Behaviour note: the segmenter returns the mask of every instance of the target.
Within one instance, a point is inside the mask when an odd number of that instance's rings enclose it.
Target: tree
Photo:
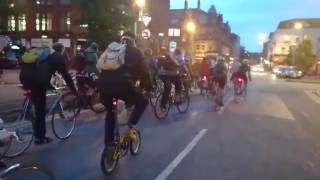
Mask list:
[[[8,25],[7,20],[9,15],[14,13],[14,9],[11,7],[10,6],[11,2],[12,4],[11,0],[0,0],[0,32],[7,31]]]
[[[128,30],[130,25],[132,21],[129,10],[131,6],[131,0],[79,0],[79,8],[81,13],[80,17],[75,22],[80,25],[83,24],[88,24],[88,37],[89,41],[94,41],[98,43],[101,48],[104,48],[109,42],[114,40],[118,37],[121,30]]]
[[[304,71],[309,70],[316,62],[315,58],[312,52],[312,40],[309,38],[302,40],[302,44],[301,42],[296,49],[292,49],[289,54],[288,56],[289,64],[296,66],[300,69]]]

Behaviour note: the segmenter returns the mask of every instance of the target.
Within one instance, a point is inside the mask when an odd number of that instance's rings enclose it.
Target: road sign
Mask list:
[[[169,46],[169,48],[171,52],[175,51],[175,50],[177,47],[177,42],[173,41],[170,41]]]
[[[142,32],[142,37],[145,39],[149,39],[151,36],[151,31],[148,29],[144,29]]]

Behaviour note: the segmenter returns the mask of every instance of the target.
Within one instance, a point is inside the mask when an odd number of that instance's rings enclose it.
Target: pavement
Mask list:
[[[320,76],[306,76],[300,79],[286,79],[287,82],[294,82],[307,83],[316,84],[320,84]]]
[[[213,109],[213,99],[198,95],[192,95],[190,110],[185,114],[179,114],[175,109],[171,111],[168,118],[162,121],[157,121],[150,107],[144,115],[139,125],[142,137],[141,153],[136,158],[129,155],[120,160],[116,170],[111,176],[105,177],[100,168],[100,159],[103,148],[104,120],[104,114],[97,115],[89,111],[82,112],[73,135],[66,142],[55,139],[50,145],[37,147],[33,146],[24,154],[18,158],[7,160],[8,165],[17,162],[31,162],[42,163],[50,169],[58,180],[97,180],[101,179],[120,180],[176,180],[180,179],[187,180],[215,180],[286,180],[320,180],[320,129],[319,110],[320,104],[316,103],[320,97],[315,96],[311,97],[305,92],[314,92],[320,89],[319,84],[291,83],[275,79],[272,75],[264,74],[256,74],[248,89],[248,97],[237,103],[232,103],[232,89],[227,90],[225,98],[225,107],[217,113]],[[20,174],[15,179],[45,179],[43,178],[36,178],[34,174],[29,174],[30,178]],[[54,137],[50,129],[48,125],[48,135]]]
[[[9,84],[18,84],[20,83],[19,76],[20,70],[15,69],[13,70],[3,70],[3,73],[0,78],[0,87],[1,89],[2,85]]]

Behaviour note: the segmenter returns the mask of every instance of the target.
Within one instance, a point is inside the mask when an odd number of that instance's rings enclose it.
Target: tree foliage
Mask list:
[[[81,13],[80,17],[76,21],[77,24],[88,24],[88,37],[89,41],[94,41],[98,43],[102,48],[106,46],[109,42],[116,39],[119,35],[120,30],[127,30],[129,27],[132,21],[130,14],[131,0],[79,0],[79,9]]]
[[[312,40],[309,38],[302,40],[302,44],[301,42],[296,49],[292,49],[289,54],[288,57],[289,64],[296,66],[300,69],[305,71],[310,69],[316,62],[315,58],[312,52]]]

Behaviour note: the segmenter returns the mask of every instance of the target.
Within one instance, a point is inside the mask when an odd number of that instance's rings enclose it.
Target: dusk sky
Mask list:
[[[241,43],[250,51],[261,51],[262,47],[258,43],[258,33],[267,33],[275,31],[280,21],[295,18],[314,17],[312,18],[320,17],[320,0],[202,0],[201,7],[203,10],[207,11],[212,4],[214,4],[218,12],[224,14],[224,20],[229,22],[233,32],[237,33],[241,38]],[[171,0],[171,9],[184,8],[184,0]],[[189,7],[197,7],[197,0],[189,0]]]

